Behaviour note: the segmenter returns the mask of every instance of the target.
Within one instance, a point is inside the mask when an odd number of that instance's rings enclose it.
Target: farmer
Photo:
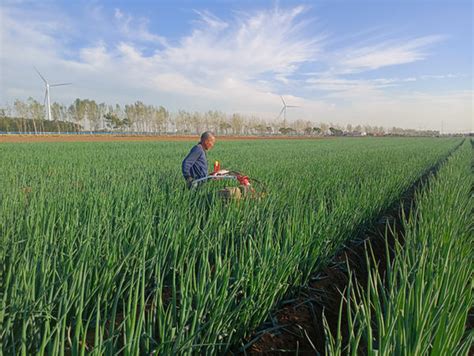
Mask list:
[[[215,143],[215,137],[213,133],[209,131],[205,131],[201,136],[200,142],[192,148],[188,154],[184,159],[182,163],[182,172],[183,176],[186,181],[188,188],[190,188],[193,180],[203,178],[208,175],[208,168],[206,152],[211,149],[212,149]]]

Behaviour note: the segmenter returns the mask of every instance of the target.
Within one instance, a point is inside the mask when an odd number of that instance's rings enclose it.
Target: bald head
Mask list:
[[[202,146],[205,150],[211,150],[215,143],[215,138],[214,134],[210,131],[205,131],[201,136],[200,142]]]

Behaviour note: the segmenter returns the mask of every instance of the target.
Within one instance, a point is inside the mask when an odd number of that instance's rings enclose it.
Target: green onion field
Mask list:
[[[471,219],[472,151],[470,141],[458,138],[350,138],[311,140],[258,140],[218,142],[208,155],[209,167],[216,158],[224,168],[238,170],[263,182],[267,192],[264,197],[227,203],[215,196],[216,188],[235,183],[211,182],[194,191],[187,191],[181,173],[181,161],[195,142],[9,143],[0,144],[0,339],[2,354],[79,355],[87,354],[130,355],[223,354],[232,350],[267,318],[273,307],[306,284],[312,274],[327,265],[336,252],[376,221],[383,211],[399,201],[403,193],[429,169],[449,156],[439,172],[439,180],[432,180],[416,198],[423,200],[417,207],[417,222],[407,217],[409,254],[402,251],[393,263],[393,280],[387,292],[379,284],[380,276],[372,276],[372,291],[367,297],[362,290],[353,293],[354,350],[360,350],[356,343],[358,334],[370,335],[363,344],[376,354],[404,354],[400,350],[412,350],[414,355],[455,350],[464,330],[465,314],[472,302],[472,290],[467,283],[472,280],[472,228],[466,227]],[[373,325],[363,306],[374,305],[385,318]],[[416,318],[426,320],[417,328],[401,317],[401,308]],[[343,353],[336,336],[328,347],[328,351]],[[433,276],[428,289],[421,281],[423,275]],[[446,301],[442,306],[431,302],[435,296]],[[439,310],[452,311],[438,319]],[[456,239],[464,239],[464,245],[455,244]],[[407,271],[413,268],[420,270],[418,274]]]

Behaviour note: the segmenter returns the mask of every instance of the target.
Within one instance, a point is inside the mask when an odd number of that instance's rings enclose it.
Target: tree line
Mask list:
[[[337,124],[307,120],[300,120],[288,121],[275,119],[271,120],[261,118],[254,115],[243,115],[239,113],[228,114],[217,110],[211,110],[204,112],[190,112],[183,109],[171,114],[164,106],[147,105],[140,101],[126,105],[98,103],[94,100],[77,98],[70,106],[55,102],[51,104],[51,120],[45,119],[45,106],[31,97],[24,101],[18,99],[14,101],[13,106],[0,107],[0,131],[7,132],[32,132],[36,133],[49,132],[120,132],[150,134],[191,134],[196,135],[206,130],[210,130],[219,135],[271,135],[275,134],[290,135],[313,135],[318,136],[329,135],[338,136],[347,135],[354,136],[369,135],[380,136],[389,133],[395,135],[437,135],[436,131],[428,131],[406,130],[394,127],[388,130],[381,126],[359,125],[350,125],[342,126]]]

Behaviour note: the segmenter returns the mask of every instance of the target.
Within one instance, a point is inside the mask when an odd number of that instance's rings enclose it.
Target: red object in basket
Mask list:
[[[220,163],[219,161],[215,161],[214,164],[214,169],[213,173],[218,173],[216,172],[220,171]]]
[[[237,179],[241,185],[246,186],[250,185],[250,184],[248,176],[237,176]]]

